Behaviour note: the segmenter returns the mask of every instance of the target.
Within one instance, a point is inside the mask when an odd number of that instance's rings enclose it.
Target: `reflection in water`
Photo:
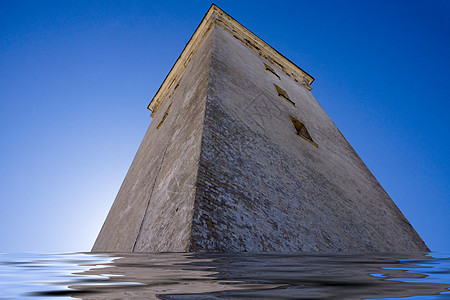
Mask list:
[[[286,299],[360,299],[403,298],[415,296],[430,295],[435,296],[416,299],[450,299],[450,260],[447,255],[443,258],[433,257],[427,254],[407,255],[324,255],[284,254],[257,254],[235,253],[220,254],[202,253],[121,253],[119,254],[77,254],[55,255],[48,257],[38,256],[30,261],[15,261],[0,255],[0,268],[6,266],[10,274],[10,281],[22,284],[21,297],[69,297],[83,299],[210,299],[263,298]],[[19,268],[31,273],[40,274],[40,285],[30,284],[32,276],[20,283]],[[5,280],[4,271],[0,271],[0,291]],[[14,299],[12,291],[9,296]]]

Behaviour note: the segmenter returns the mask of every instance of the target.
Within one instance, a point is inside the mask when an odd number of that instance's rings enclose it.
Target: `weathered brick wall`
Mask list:
[[[376,251],[427,251],[426,246],[314,98],[311,93],[273,66],[280,79],[266,70],[264,65],[269,63],[221,28],[216,25],[211,60],[210,80],[207,99],[191,240],[190,251],[338,251],[353,252]],[[318,148],[298,136],[289,115],[303,121]],[[274,83],[286,91],[295,106],[278,96]]]
[[[214,26],[184,70],[177,73],[182,78],[171,86],[171,90],[154,117],[97,239],[92,251],[138,252],[183,251],[252,251],[361,252],[373,251],[396,252],[427,251],[427,247],[308,90],[278,68],[224,29]],[[314,143],[309,142],[298,135],[292,119],[305,126]],[[265,64],[270,65],[276,75],[266,69]],[[279,96],[280,91],[289,100]]]
[[[195,187],[199,156],[208,81],[212,39],[210,34],[203,43],[184,72],[179,83],[172,86],[173,91],[155,115],[142,142],[116,198],[94,246],[92,251],[105,251],[126,252],[130,251],[147,252],[172,251],[188,251],[189,243]],[[163,123],[160,124],[170,104],[170,108]]]

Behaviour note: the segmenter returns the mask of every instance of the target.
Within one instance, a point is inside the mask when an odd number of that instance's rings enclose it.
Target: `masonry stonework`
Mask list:
[[[196,31],[150,105],[153,119],[94,246],[93,251],[127,252],[194,251],[249,251],[253,252],[278,251],[318,252],[421,252],[429,250],[425,244],[312,95],[310,85],[314,79],[218,8],[213,5]],[[293,120],[300,122],[311,139],[299,135]],[[287,93],[287,97],[281,96],[278,87]]]

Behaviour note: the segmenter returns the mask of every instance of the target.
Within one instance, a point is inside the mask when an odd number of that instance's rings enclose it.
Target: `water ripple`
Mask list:
[[[440,253],[394,255],[384,254],[363,255],[307,254],[291,254],[209,253],[77,253],[55,254],[4,253],[0,255],[0,299],[39,298],[119,299],[325,299],[413,299],[418,300],[441,299],[450,299],[450,259],[448,254]]]

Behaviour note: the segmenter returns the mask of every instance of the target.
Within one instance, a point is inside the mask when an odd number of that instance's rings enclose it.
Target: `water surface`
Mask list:
[[[0,299],[74,299],[276,299],[413,299],[417,300],[440,299],[450,299],[450,254],[436,253],[394,255],[384,254],[360,255],[307,254],[191,253],[84,253],[50,254],[2,253],[0,257]]]

